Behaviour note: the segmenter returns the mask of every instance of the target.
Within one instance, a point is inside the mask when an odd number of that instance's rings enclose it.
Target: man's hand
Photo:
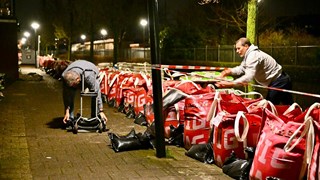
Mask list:
[[[105,112],[100,112],[99,114],[102,120],[105,120],[106,123],[108,120],[105,114],[103,113]]]
[[[67,124],[67,120],[68,121],[70,117],[69,108],[67,108],[65,112],[64,118],[63,119],[63,123],[66,124]]]
[[[223,71],[222,71],[219,77],[222,78],[226,76],[231,74],[231,69],[229,68],[227,68]]]
[[[235,83],[231,81],[222,81],[215,83],[215,87],[216,86],[219,88],[228,88],[236,86],[235,85]]]
[[[67,124],[67,120],[68,121],[70,117],[69,112],[65,114],[63,119],[63,123],[66,124]]]

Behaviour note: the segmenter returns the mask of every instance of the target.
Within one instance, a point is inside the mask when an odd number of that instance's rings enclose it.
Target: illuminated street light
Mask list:
[[[107,31],[105,29],[101,29],[100,32],[103,37],[105,37],[107,35]]]
[[[107,30],[105,29],[101,29],[100,32],[102,36],[103,41],[106,37],[107,35]],[[106,42],[102,42],[104,43],[104,54],[105,52],[106,46]]]
[[[143,44],[144,58],[145,60],[145,28],[148,23],[147,20],[143,19],[141,19],[140,22],[140,24],[143,28]]]
[[[37,22],[33,22],[31,25],[31,27],[35,30],[37,30],[40,26]]]
[[[85,47],[84,43],[86,38],[86,35],[82,34],[80,37],[82,40],[83,44],[82,51],[84,51],[84,47]]]
[[[31,26],[34,30],[34,35],[35,33],[34,39],[35,45],[34,43],[35,57],[35,64],[36,68],[38,67],[37,58],[37,40],[38,42],[37,34],[37,30],[40,26],[37,22],[33,22],[31,25]]]
[[[143,28],[143,46],[145,42],[145,28],[148,23],[147,20],[143,19],[140,21],[140,24]]]
[[[22,34],[25,36],[21,39],[22,45],[27,45],[27,48],[29,48],[28,43],[29,42],[27,42],[30,36],[30,33],[27,31],[26,31]]]
[[[140,23],[144,28],[146,26],[148,22],[146,21],[148,20],[142,19],[140,22]]]
[[[28,38],[25,37],[21,38],[21,44],[24,44],[22,45],[26,44],[27,39]]]
[[[24,31],[24,35],[26,38],[30,37],[30,33],[26,31],[25,33]]]
[[[80,36],[82,40],[85,40],[86,39],[86,35],[83,34]]]

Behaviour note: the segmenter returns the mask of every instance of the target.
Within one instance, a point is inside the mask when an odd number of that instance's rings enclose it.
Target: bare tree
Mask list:
[[[102,4],[105,9],[107,16],[105,16],[104,21],[106,21],[114,38],[114,55],[113,64],[117,63],[119,58],[119,52],[122,48],[122,44],[124,39],[128,36],[128,31],[133,30],[129,28],[135,27],[136,28],[139,24],[139,19],[147,16],[147,0],[134,0],[136,1],[128,0],[107,0]]]
[[[238,34],[247,34],[244,36],[248,37],[254,44],[257,40],[257,0],[242,0],[238,1],[228,0],[222,0],[219,4],[215,4],[210,6],[214,15],[208,19],[215,23],[225,25],[229,27],[234,29],[240,33]],[[203,5],[206,4],[212,3],[213,0],[202,0],[199,4]]]
[[[66,40],[68,45],[67,44],[68,54],[67,59],[71,61],[71,43],[73,42],[74,30],[76,27],[75,19],[76,15],[73,7],[75,6],[76,2],[75,0],[57,0],[53,1],[49,0],[44,0],[44,9],[46,18],[48,22],[52,22],[52,28],[54,28],[54,34],[55,38],[57,38],[61,40]]]

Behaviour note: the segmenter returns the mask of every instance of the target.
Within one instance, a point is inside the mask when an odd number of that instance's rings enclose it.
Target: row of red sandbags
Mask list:
[[[49,74],[56,79],[60,79],[63,72],[71,62],[67,60],[56,60],[50,56],[39,56],[39,66],[44,69],[44,71],[48,74]]]
[[[282,179],[300,179],[306,177],[318,177],[319,172],[317,163],[319,159],[319,134],[310,129],[316,129],[320,120],[320,106],[317,104],[303,111],[296,103],[290,106],[279,105],[275,106],[258,95],[254,98],[248,98],[248,94],[232,90],[218,90],[210,86],[203,87],[199,84],[189,81],[171,80],[163,81],[163,101],[165,138],[171,138],[171,127],[177,128],[183,124],[183,147],[190,151],[194,145],[209,144],[214,162],[217,166],[222,168],[224,172],[234,178],[239,178],[239,170],[249,179],[265,179],[269,178]],[[102,91],[109,105],[122,109],[121,111],[127,113],[132,108],[133,113],[132,117],[138,117],[142,114],[146,117],[147,125],[154,121],[151,80],[149,76],[142,73],[136,73],[104,69],[102,73],[104,78],[101,83]],[[247,147],[252,147],[255,151],[249,160]],[[230,162],[231,157],[242,162],[232,166],[235,161]],[[310,154],[310,145],[314,151]],[[288,167],[294,170],[288,172]],[[232,168],[237,170],[230,170],[230,164]],[[245,166],[246,170],[240,168]]]

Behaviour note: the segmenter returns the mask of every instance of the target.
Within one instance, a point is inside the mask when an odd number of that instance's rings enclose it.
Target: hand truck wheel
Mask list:
[[[99,127],[99,128],[98,132],[101,133],[103,132],[103,126],[102,122],[100,122]]]
[[[73,134],[77,134],[78,132],[78,126],[77,122],[76,122],[73,127]]]

